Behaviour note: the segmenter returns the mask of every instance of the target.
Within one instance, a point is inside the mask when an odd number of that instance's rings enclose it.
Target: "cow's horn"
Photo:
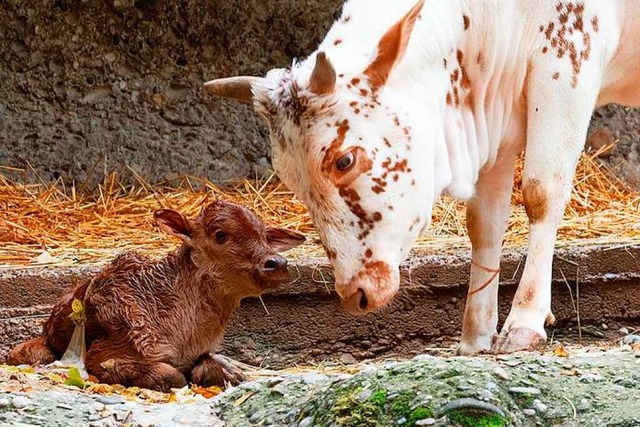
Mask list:
[[[316,54],[316,63],[310,78],[309,89],[314,93],[319,95],[332,93],[334,89],[336,80],[336,74],[335,70],[323,51]]]
[[[249,103],[252,101],[252,85],[263,82],[264,78],[248,76],[239,76],[233,77],[212,80],[207,82],[204,85],[205,90],[211,94],[217,96],[236,99],[242,102]]]

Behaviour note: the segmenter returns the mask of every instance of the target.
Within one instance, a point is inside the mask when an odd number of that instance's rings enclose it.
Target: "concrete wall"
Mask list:
[[[313,51],[340,10],[342,0],[47,0],[3,0],[0,7],[0,165],[22,167],[30,163],[44,180],[63,179],[84,181],[88,174],[95,180],[114,169],[127,176],[127,165],[153,183],[183,172],[219,180],[264,173],[270,166],[267,130],[249,107],[210,98],[202,89],[202,83],[209,78],[242,73],[261,74],[273,67],[286,66],[296,57],[303,57]],[[639,185],[638,160],[640,148],[630,142],[638,137],[639,115],[619,108],[603,112],[614,117],[614,132],[628,143],[615,157],[618,170],[636,174]]]
[[[29,162],[45,180],[58,178],[83,180],[93,167],[100,177],[106,170],[132,168],[153,182],[183,172],[219,180],[249,175],[270,167],[267,130],[247,106],[213,99],[201,90],[205,79],[239,73],[262,74],[272,67],[289,65],[293,59],[312,52],[332,22],[332,18],[340,9],[340,0],[303,1],[293,0],[176,0],[48,0],[4,0],[0,6],[0,165],[23,167]]]

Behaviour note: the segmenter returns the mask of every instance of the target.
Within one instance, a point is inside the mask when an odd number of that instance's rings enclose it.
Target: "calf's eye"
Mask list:
[[[226,233],[223,231],[222,230],[218,230],[215,234],[215,238],[217,243],[222,244],[226,242],[228,238]]]
[[[348,152],[338,159],[335,163],[336,168],[340,171],[343,172],[347,171],[352,168],[355,163],[355,157],[353,153],[354,152]]]

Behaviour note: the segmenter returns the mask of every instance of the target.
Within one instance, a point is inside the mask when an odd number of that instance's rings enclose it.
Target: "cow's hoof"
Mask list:
[[[493,334],[488,336],[477,337],[472,340],[462,339],[459,346],[457,350],[457,355],[468,356],[478,354],[488,353],[491,351],[492,343],[492,338]]]
[[[545,320],[545,326],[547,327],[555,325],[556,321],[556,319],[553,313],[552,314],[550,311]]]
[[[490,347],[486,348],[482,347],[478,347],[461,343],[457,349],[456,354],[462,356],[471,356],[479,354],[483,354],[490,353],[491,349]]]
[[[505,353],[512,353],[520,351],[532,351],[540,349],[546,343],[546,337],[531,329],[527,328],[515,328],[505,332],[503,332],[495,336],[492,347],[492,353],[496,354]]]

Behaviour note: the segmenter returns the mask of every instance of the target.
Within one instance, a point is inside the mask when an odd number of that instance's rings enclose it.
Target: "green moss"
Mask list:
[[[391,411],[393,415],[398,416],[407,416],[411,411],[410,404],[412,400],[415,395],[409,392],[404,392],[395,398],[391,406]]]
[[[412,411],[409,417],[407,417],[407,426],[411,427],[415,426],[416,422],[420,420],[433,417],[433,412],[430,408],[422,407],[418,407]]]
[[[469,411],[460,411],[456,412],[453,412],[448,415],[450,420],[455,426],[464,427],[504,427],[506,424],[506,420],[498,414],[488,414]]]
[[[336,416],[336,421],[338,425],[346,427],[376,427],[384,417],[385,413],[384,409],[387,402],[387,394],[386,390],[376,390],[366,401],[362,402],[357,399],[357,395],[362,389],[361,388],[343,393],[337,397],[332,409]]]
[[[415,396],[414,392],[403,392],[389,403],[388,392],[384,389],[375,390],[366,401],[359,400],[357,396],[361,393],[362,387],[354,390],[344,390],[340,392],[331,408],[331,412],[335,415],[335,420],[338,425],[346,427],[371,427],[383,425],[390,425],[403,417],[407,420],[403,425],[407,427],[413,427],[418,420],[434,416],[431,408],[423,407],[412,408],[411,403]]]
[[[374,404],[380,406],[384,406],[387,402],[388,398],[387,394],[387,390],[381,389],[376,391],[370,396],[369,401]]]
[[[433,411],[429,408],[420,406],[413,409],[411,403],[415,397],[415,393],[411,392],[404,392],[395,398],[391,406],[391,414],[394,419],[399,419],[403,417],[407,420],[404,426],[413,427],[417,421],[434,416],[433,415]]]
[[[526,409],[526,408],[530,408],[533,403],[534,399],[535,400],[534,396],[530,395],[524,395],[520,396],[517,396],[515,400],[519,407]]]

